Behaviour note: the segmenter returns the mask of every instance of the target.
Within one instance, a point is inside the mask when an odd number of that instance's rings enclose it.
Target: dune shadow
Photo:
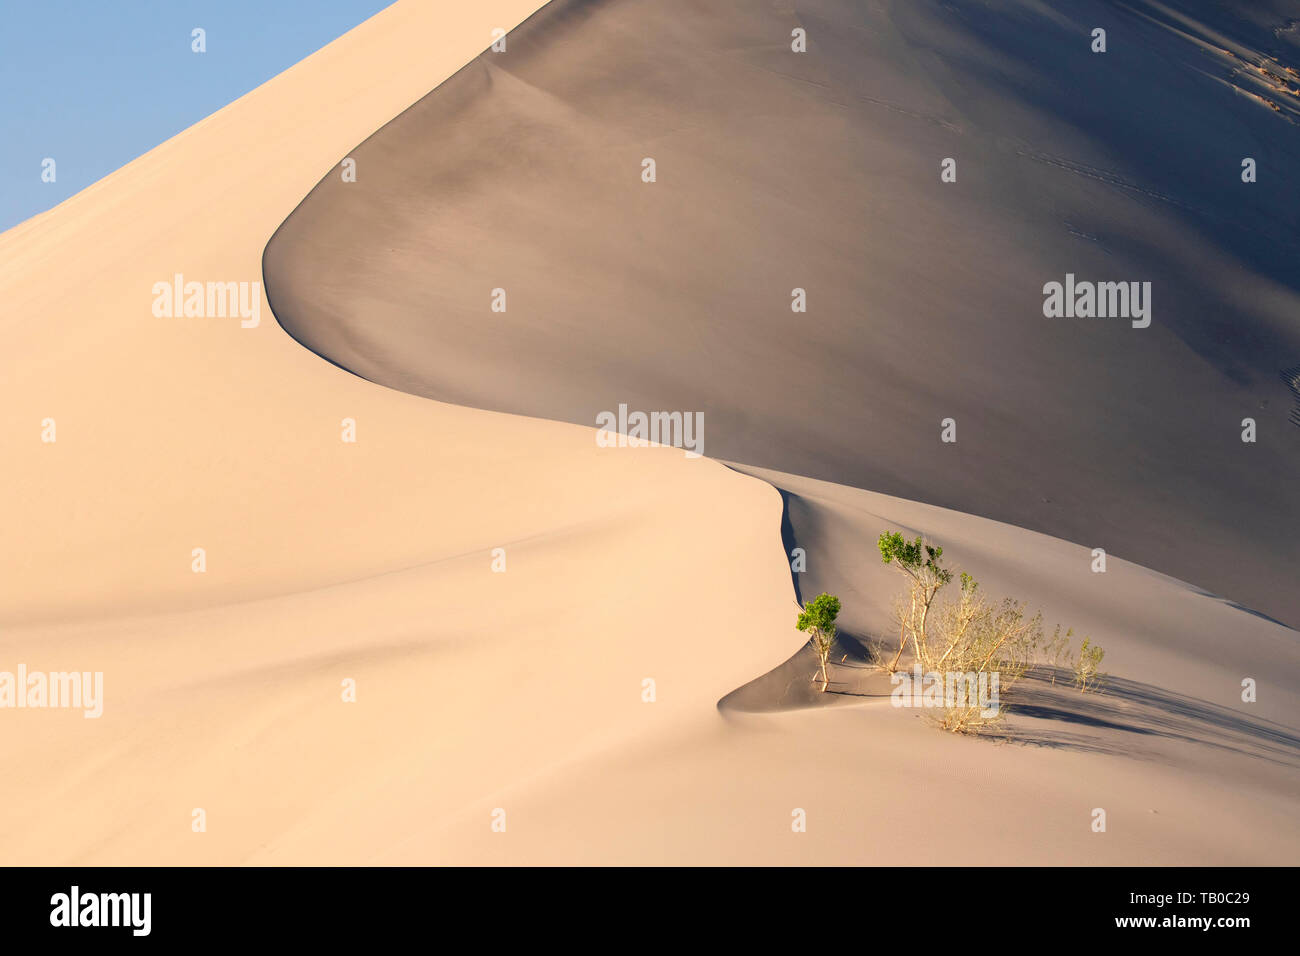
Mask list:
[[[1015,689],[1009,710],[1015,731],[1009,738],[1020,743],[1070,749],[1144,756],[1141,739],[1174,741],[1266,760],[1281,766],[1300,769],[1300,732],[1280,724],[1252,717],[1240,711],[1185,694],[1169,691],[1151,684],[1118,677],[1107,677],[1100,692],[1081,693],[1069,684],[1069,674],[1058,669],[1041,668],[1029,674]],[[1134,736],[1134,747],[1126,748],[1119,745],[1115,733]],[[1069,725],[1069,732],[1052,725]]]
[[[1277,369],[1300,358],[1294,322],[1297,186],[1284,172],[1300,154],[1300,98],[1270,90],[1266,71],[1282,76],[1296,56],[1237,0],[1200,15],[1189,0],[1137,4],[1081,2],[1077,15],[1031,1],[986,6],[963,0],[866,4],[827,0],[782,4],[553,0],[510,33],[508,51],[486,51],[348,153],[367,173],[348,183],[332,168],[273,234],[263,254],[263,284],[277,322],[307,349],[369,381],[452,404],[590,425],[604,408],[697,410],[709,420],[709,453],[971,513],[1077,542],[1104,531],[1114,553],[1291,620],[1300,610],[1289,576],[1298,544],[1276,518],[1300,458],[1288,420]],[[1152,284],[1158,305],[1151,331],[1133,334],[1124,324],[1044,320],[1044,280],[1071,275]],[[1091,54],[1082,24],[1094,12],[1116,31],[1105,57]],[[933,424],[955,409],[969,409],[959,444],[932,441]],[[483,322],[484,290],[510,287],[510,306]],[[961,181],[941,182],[933,161],[961,153]],[[1259,420],[1258,441],[1244,449],[1236,425],[1248,411]],[[791,326],[794,278],[816,305]],[[642,182],[639,164],[654,144],[664,177]],[[807,23],[810,49],[796,55],[787,42],[794,23]],[[1241,181],[1242,155],[1260,159],[1258,181]],[[802,600],[818,571],[794,581]],[[1152,529],[1186,527],[1179,541]],[[1285,116],[1246,95],[1267,95]]]

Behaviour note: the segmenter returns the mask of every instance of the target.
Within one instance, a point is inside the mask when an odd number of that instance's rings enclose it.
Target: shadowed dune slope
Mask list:
[[[952,2],[555,0],[511,34],[506,52],[483,54],[355,149],[356,183],[332,171],[282,225],[263,256],[268,295],[282,326],[307,347],[369,380],[440,400],[591,425],[603,409],[704,411],[706,454],[951,507],[1061,537],[1171,574],[1294,625],[1300,618],[1296,485],[1300,472],[1300,430],[1288,419],[1296,399],[1279,373],[1300,363],[1300,275],[1296,274],[1300,140],[1295,3],[1227,4]],[[1088,281],[1151,281],[1151,327],[1138,330],[1124,319],[1044,318],[1042,286],[1069,273]],[[1258,183],[1241,182],[1242,157],[1258,161]],[[1092,28],[1107,29],[1108,52],[1090,52]],[[940,442],[942,419],[956,419],[956,444]],[[940,162],[956,159],[957,182],[940,182]],[[791,312],[792,289],[806,289],[807,313]],[[807,31],[808,52],[790,51],[793,29]],[[1258,442],[1240,440],[1245,417],[1257,420]],[[657,182],[641,181],[643,158],[656,160]],[[506,290],[507,311],[491,311],[493,289]]]

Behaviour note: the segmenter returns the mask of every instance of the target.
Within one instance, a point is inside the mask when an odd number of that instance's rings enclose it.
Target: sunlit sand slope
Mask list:
[[[773,536],[781,505],[770,486],[676,451],[602,452],[588,429],[454,408],[374,386],[327,364],[286,337],[261,298],[260,324],[244,329],[238,317],[157,317],[153,285],[179,273],[194,281],[261,282],[261,252],[276,226],[346,151],[439,82],[533,8],[533,3],[401,3],[302,63],[57,208],[0,236],[0,294],[4,298],[0,421],[6,495],[0,671],[103,671],[103,716],[85,720],[80,710],[0,710],[0,793],[0,859],[7,863],[233,863],[264,859],[329,862],[375,857],[407,842],[415,822],[450,815],[467,800],[556,765],[613,735],[663,730],[690,704],[710,712],[720,696],[789,655],[800,641],[783,620],[789,585]],[[681,617],[701,591],[735,612],[705,667]],[[405,803],[399,815],[354,802],[361,791]],[[658,706],[640,703],[644,678],[661,682]],[[193,810],[207,811],[207,833],[191,832]],[[341,702],[346,679],[356,681],[357,704]],[[357,442],[344,443],[344,418],[355,421]],[[496,548],[504,549],[505,573],[491,570]],[[439,859],[438,846],[423,842],[424,859]],[[284,852],[295,832],[313,839]]]

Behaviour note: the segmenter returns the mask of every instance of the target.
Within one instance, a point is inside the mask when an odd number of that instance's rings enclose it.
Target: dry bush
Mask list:
[[[945,729],[956,732],[976,732],[989,729],[1003,719],[1006,709],[1001,703],[1001,696],[1010,691],[1033,665],[1043,634],[1041,613],[1028,617],[1025,604],[1008,598],[995,603],[986,600],[980,592],[978,583],[968,574],[962,572],[960,592],[956,601],[945,605],[939,611],[937,625],[922,648],[921,664],[924,671],[970,675],[977,681],[982,677],[995,692],[998,702],[996,714],[986,714],[978,699],[962,701],[961,695],[947,695],[938,722]]]
[[[1100,676],[1097,669],[1104,652],[1085,639],[1077,657],[1071,651],[1072,631],[1056,628],[1049,640],[1045,638],[1041,613],[1029,616],[1025,604],[1012,599],[988,600],[973,577],[962,571],[956,600],[937,604],[938,593],[952,579],[952,572],[941,566],[942,548],[926,545],[919,537],[909,543],[898,532],[881,534],[878,543],[885,563],[892,563],[906,576],[908,591],[893,603],[900,633],[898,651],[885,671],[896,672],[904,647],[912,646],[913,666],[925,674],[934,673],[944,678],[946,692],[936,720],[942,728],[956,732],[977,733],[994,727],[1007,712],[1000,699],[1044,659],[1050,665],[1053,684],[1057,668],[1074,670],[1076,687],[1085,692],[1096,689]],[[979,700],[963,699],[960,691],[984,679],[986,688],[996,688],[997,713],[987,715]],[[958,683],[959,693],[951,694],[949,684]]]
[[[1075,686],[1083,693],[1097,690],[1104,676],[1099,672],[1099,666],[1105,652],[1101,647],[1092,644],[1088,638],[1084,638],[1081,645],[1079,654],[1074,664]]]
[[[1052,638],[1043,645],[1042,659],[1041,663],[1049,668],[1048,674],[1051,684],[1055,687],[1057,672],[1064,670],[1070,670],[1073,666],[1071,648],[1072,628],[1066,630],[1063,635],[1058,624]],[[1041,662],[1035,660],[1035,667]]]

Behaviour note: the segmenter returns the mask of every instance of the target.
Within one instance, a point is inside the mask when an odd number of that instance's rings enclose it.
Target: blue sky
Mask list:
[[[393,0],[5,0],[0,5],[0,232],[53,206],[257,86],[386,7]],[[191,31],[198,26],[206,31],[206,53],[191,52]],[[55,159],[56,182],[42,182],[42,161]]]

